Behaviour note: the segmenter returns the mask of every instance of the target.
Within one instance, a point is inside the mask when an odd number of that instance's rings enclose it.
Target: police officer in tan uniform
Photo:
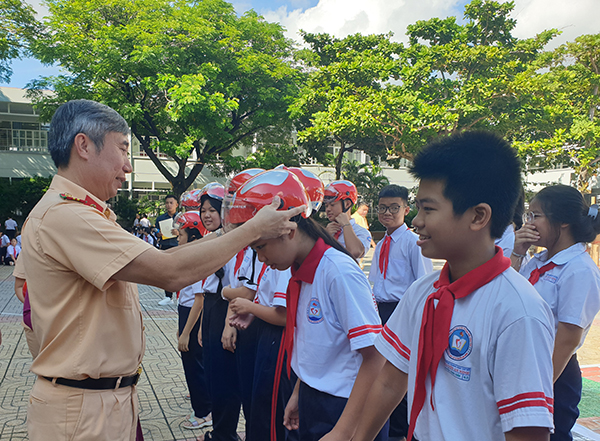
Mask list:
[[[138,411],[136,385],[145,345],[141,312],[136,283],[148,284],[170,291],[177,291],[208,276],[223,266],[241,249],[262,237],[276,237],[296,227],[288,218],[301,213],[302,207],[286,212],[275,211],[279,201],[264,209],[251,221],[220,238],[202,240],[166,251],[160,251],[123,230],[115,221],[116,217],[104,202],[115,195],[132,169],[129,159],[129,128],[124,119],[109,107],[92,101],[76,100],[60,106],[52,119],[49,134],[49,149],[58,171],[48,191],[32,211],[23,228],[23,252],[14,272],[18,285],[27,280],[31,310],[31,319],[34,336],[40,346],[30,369],[38,376],[31,392],[28,409],[28,429],[30,441],[52,440],[111,441],[134,440]]]

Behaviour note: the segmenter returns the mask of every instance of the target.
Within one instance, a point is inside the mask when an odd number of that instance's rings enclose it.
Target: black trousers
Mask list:
[[[338,397],[319,391],[301,382],[299,390],[299,437],[300,441],[319,441],[323,436],[331,431],[339,419],[345,407],[348,400],[345,398]],[[387,441],[388,437],[389,421],[388,421],[374,440],[375,441]]]
[[[205,293],[204,312],[202,327],[203,352],[206,377],[209,388],[212,405],[213,427],[212,438],[216,441],[237,441],[237,432],[236,432],[241,404],[237,364],[235,354],[224,349],[221,340],[227,314],[228,302],[222,299],[220,294]]]
[[[206,378],[203,357],[203,348],[198,342],[198,335],[201,319],[200,317],[190,332],[190,337],[188,347],[188,352],[181,352],[181,356],[188,388],[190,395],[192,408],[194,412],[195,417],[202,418],[208,415],[211,411],[211,404],[210,395]],[[178,306],[179,318],[179,333],[181,334],[187,322],[191,308],[180,305]]]
[[[409,424],[408,417],[408,411],[407,396],[405,395],[399,405],[392,413],[389,422],[390,424],[389,437],[407,437]],[[399,302],[378,302],[377,304],[382,324],[386,324],[390,317],[397,306]]]
[[[569,361],[562,373],[554,384],[554,415],[555,433],[551,435],[551,441],[573,441],[571,430],[579,415],[578,405],[581,399],[582,389],[582,376],[576,354],[574,354]]]

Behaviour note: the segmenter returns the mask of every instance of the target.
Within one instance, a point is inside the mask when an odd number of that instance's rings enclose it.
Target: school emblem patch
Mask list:
[[[320,304],[319,299],[312,297],[309,302],[307,311],[307,315],[309,323],[317,324],[323,321],[322,309]]]
[[[452,359],[458,361],[463,360],[468,357],[472,350],[473,340],[471,332],[464,326],[456,326],[450,330],[448,347],[446,351],[448,356]]]

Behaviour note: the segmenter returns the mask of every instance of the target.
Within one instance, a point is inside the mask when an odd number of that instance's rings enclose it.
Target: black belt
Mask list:
[[[105,390],[128,387],[137,384],[140,374],[136,372],[136,374],[126,377],[115,377],[95,379],[91,378],[87,378],[83,380],[74,380],[63,378],[41,377],[51,382],[62,385],[77,388],[95,390]]]

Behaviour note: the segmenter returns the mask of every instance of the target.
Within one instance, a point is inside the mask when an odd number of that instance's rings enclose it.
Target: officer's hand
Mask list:
[[[270,239],[282,236],[288,234],[293,230],[297,228],[297,223],[289,221],[291,218],[300,214],[306,210],[306,206],[297,207],[289,210],[282,211],[278,211],[280,204],[280,199],[277,195],[270,205],[264,207],[252,218],[246,224],[255,229],[261,239]]]

